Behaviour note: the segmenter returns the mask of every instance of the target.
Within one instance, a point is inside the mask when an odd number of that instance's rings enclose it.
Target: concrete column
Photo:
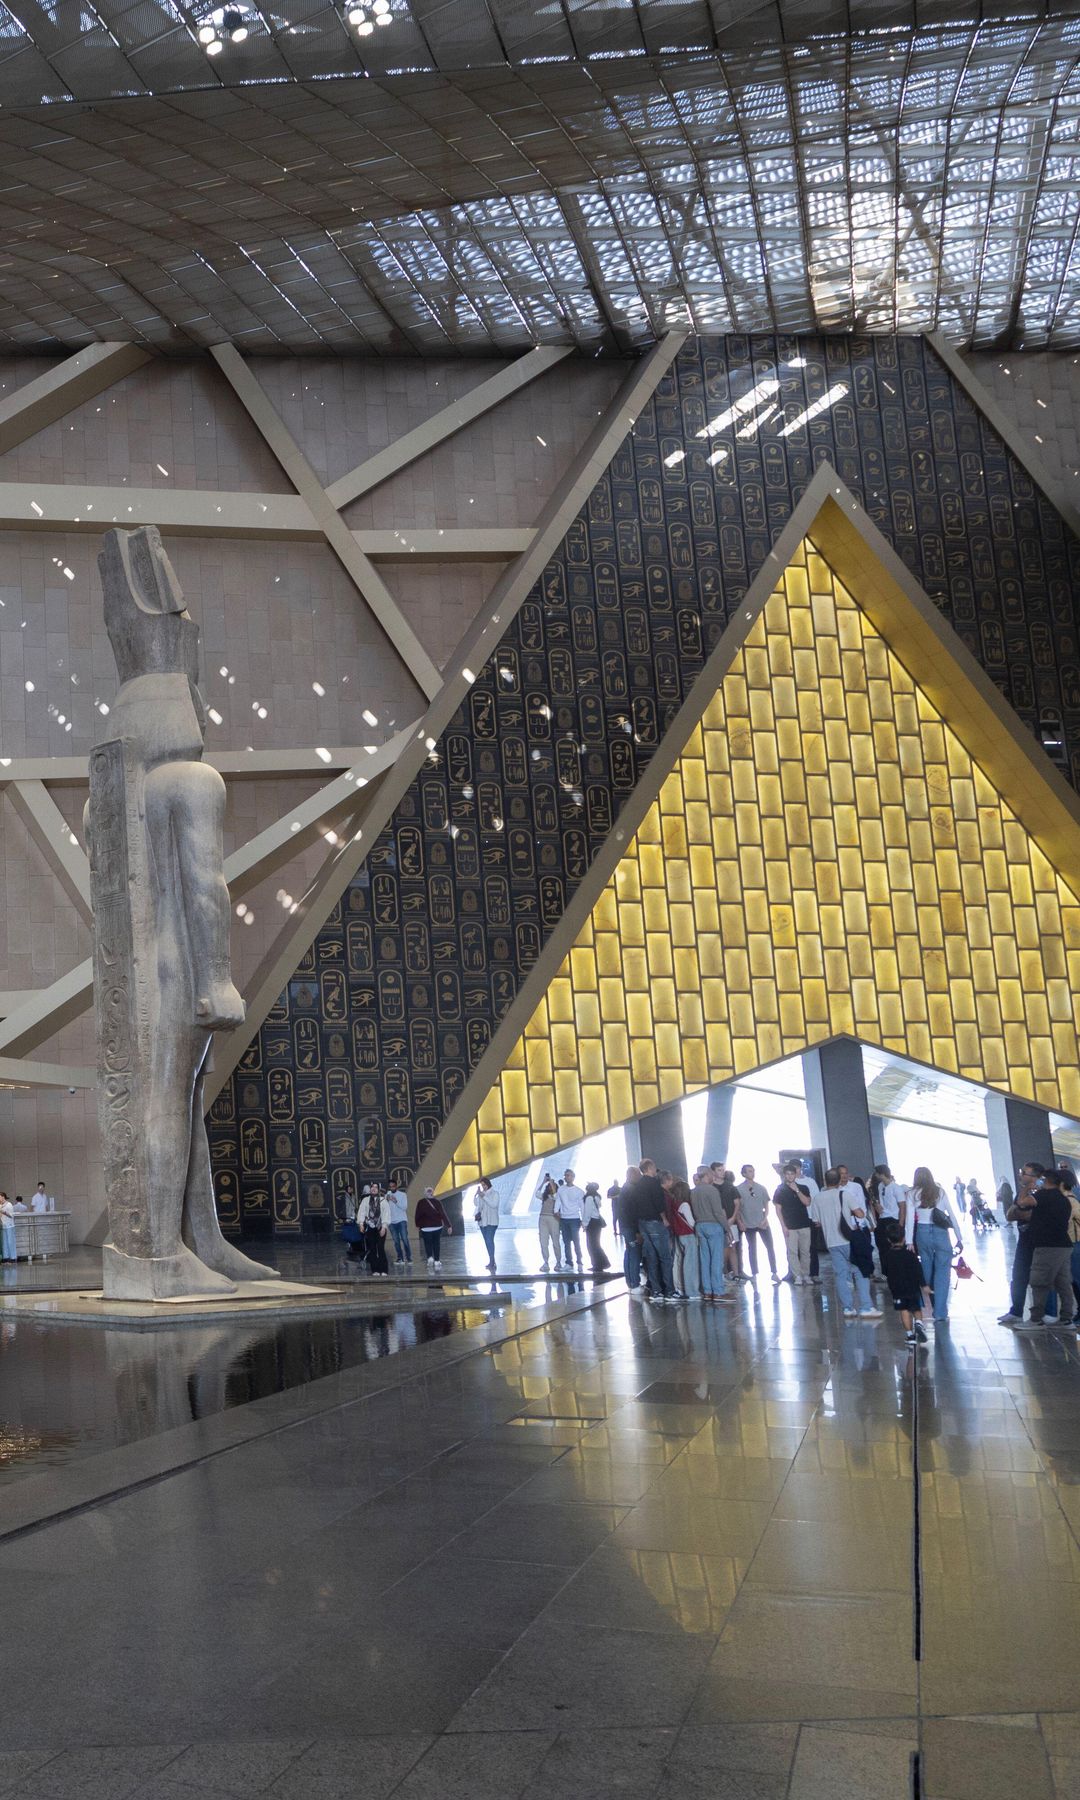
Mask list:
[[[728,1156],[732,1113],[735,1090],[734,1084],[724,1084],[713,1089],[708,1093],[704,1145],[704,1159],[709,1162],[716,1161],[725,1162]]]
[[[852,1039],[841,1039],[803,1053],[804,1078],[812,1147],[826,1146],[830,1165],[844,1162],[852,1173],[866,1178],[877,1160],[871,1129],[860,1046]]]
[[[652,1158],[659,1169],[666,1169],[686,1179],[687,1174],[686,1153],[682,1123],[681,1102],[675,1101],[638,1119],[641,1155]]]
[[[624,1128],[627,1165],[639,1162],[642,1153],[639,1121],[635,1118],[626,1121]]]
[[[985,1100],[987,1130],[996,1185],[1007,1178],[1015,1193],[1018,1182],[1018,1170],[1026,1161],[1034,1161],[1050,1167],[1055,1162],[1049,1115],[1045,1109],[1012,1096],[988,1093]]]
[[[885,1140],[885,1122],[882,1117],[871,1113],[869,1117],[869,1124],[874,1163],[888,1163]]]

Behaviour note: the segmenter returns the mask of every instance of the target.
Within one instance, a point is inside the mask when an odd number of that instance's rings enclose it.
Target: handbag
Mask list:
[[[351,1244],[361,1243],[363,1235],[360,1228],[353,1219],[345,1223],[340,1234],[344,1242]]]
[[[931,1218],[931,1224],[939,1229],[952,1230],[952,1220],[946,1211],[940,1207],[936,1206],[932,1209]]]

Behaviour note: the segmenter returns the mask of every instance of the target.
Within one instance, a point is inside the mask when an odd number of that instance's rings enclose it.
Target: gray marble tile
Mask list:
[[[518,1800],[529,1785],[554,1742],[554,1733],[541,1731],[485,1732],[444,1734],[418,1761],[394,1791],[395,1800]]]
[[[601,1727],[623,1724],[638,1727],[673,1726],[682,1722],[715,1642],[711,1637],[689,1638],[544,1620],[531,1627],[453,1719],[453,1730],[531,1730]]]
[[[580,1800],[587,1794],[590,1800],[614,1800],[623,1795],[633,1800],[651,1794],[660,1777],[676,1736],[673,1729],[626,1726],[617,1730],[598,1728],[561,1732],[525,1792],[521,1800]]]
[[[912,1758],[919,1745],[915,1724],[881,1732],[873,1722],[857,1732],[838,1726],[802,1726],[789,1791],[789,1800],[865,1800],[868,1795],[881,1795],[883,1800],[900,1800],[911,1792]]]
[[[171,1783],[212,1796],[228,1796],[230,1800],[243,1800],[262,1795],[281,1774],[310,1748],[310,1738],[290,1740],[266,1740],[195,1744],[184,1751],[167,1767],[166,1777]]]
[[[719,1635],[747,1568],[747,1562],[731,1557],[603,1546],[559,1590],[547,1611],[550,1618],[645,1631]]]
[[[479,1558],[577,1566],[614,1531],[628,1511],[624,1508],[588,1503],[553,1502],[529,1504],[515,1497],[491,1509],[455,1540],[458,1553]]]
[[[386,1736],[376,1734],[346,1738],[326,1738],[316,1742],[272,1783],[267,1792],[272,1800],[386,1800],[431,1745],[431,1736],[408,1734]]]
[[[56,1747],[51,1749],[0,1750],[0,1794],[6,1794],[21,1781],[43,1767],[52,1759],[61,1753]]]
[[[149,1745],[141,1747],[91,1747],[65,1750],[27,1776],[10,1792],[20,1800],[129,1800],[148,1779],[168,1768],[179,1755],[180,1746]]]

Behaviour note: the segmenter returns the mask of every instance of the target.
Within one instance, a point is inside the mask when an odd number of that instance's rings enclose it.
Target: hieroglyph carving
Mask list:
[[[229,957],[229,898],[223,872],[222,827],[226,792],[220,774],[202,761],[204,710],[198,688],[198,635],[156,527],[106,533],[99,561],[108,631],[121,683],[110,717],[110,739],[92,752],[86,822],[94,922],[94,981],[98,1055],[98,1097],[110,1231],[104,1251],[104,1292],[112,1298],[144,1299],[235,1291],[236,1282],[272,1277],[274,1271],[245,1257],[224,1239],[217,1220],[203,1112],[203,1083],[213,1032],[242,1022],[244,1003],[231,981]]]

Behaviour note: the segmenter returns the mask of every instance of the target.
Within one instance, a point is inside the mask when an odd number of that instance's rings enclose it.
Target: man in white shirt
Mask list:
[[[563,1244],[563,1260],[569,1268],[575,1263],[578,1271],[583,1271],[583,1264],[580,1240],[584,1207],[584,1192],[576,1183],[575,1170],[567,1169],[557,1191],[554,1202],[554,1209],[559,1221]]]
[[[386,1221],[389,1226],[395,1252],[396,1266],[412,1263],[411,1246],[408,1233],[408,1205],[406,1192],[399,1187],[389,1187],[384,1198]]]
[[[868,1212],[866,1188],[858,1177],[852,1177],[846,1164],[840,1163],[835,1166],[839,1180],[839,1190],[846,1206],[850,1208],[860,1208]]]
[[[738,1187],[742,1230],[749,1254],[752,1281],[756,1282],[757,1270],[758,1238],[763,1238],[769,1260],[773,1283],[779,1285],[775,1253],[768,1218],[770,1197],[766,1188],[755,1180],[755,1167],[748,1164],[742,1166],[741,1172],[743,1179]]]
[[[36,1214],[42,1214],[55,1211],[55,1198],[47,1195],[44,1182],[39,1182],[35,1193],[31,1198],[31,1211]]]
[[[844,1317],[877,1320],[883,1315],[873,1305],[869,1282],[865,1274],[852,1261],[850,1242],[841,1228],[842,1221],[850,1231],[866,1224],[866,1201],[857,1183],[858,1199],[850,1203],[843,1198],[839,1168],[826,1171],[825,1186],[811,1203],[810,1218],[822,1228],[836,1279],[837,1294],[842,1304]]]

